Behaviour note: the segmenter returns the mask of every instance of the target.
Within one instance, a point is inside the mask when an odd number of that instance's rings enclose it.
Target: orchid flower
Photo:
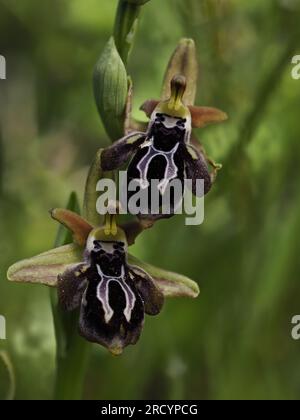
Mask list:
[[[122,353],[123,349],[130,344],[135,344],[139,338],[143,327],[145,313],[149,315],[157,315],[163,307],[164,297],[171,296],[181,296],[196,297],[199,293],[198,285],[188,278],[156,268],[141,262],[128,254],[128,239],[125,231],[116,224],[116,216],[107,215],[105,225],[98,227],[94,227],[82,217],[72,211],[61,209],[55,209],[51,211],[51,216],[70,230],[73,234],[74,243],[54,249],[42,254],[15,264],[8,271],[8,279],[12,281],[43,284],[53,287],[57,287],[60,306],[67,311],[79,310],[78,328],[80,334],[89,341],[103,345],[112,353],[116,355]]]
[[[191,181],[192,193],[197,196],[202,196],[210,191],[216,173],[210,174],[206,157],[192,137],[192,128],[202,128],[207,124],[225,121],[228,115],[216,108],[208,107],[199,107],[191,105],[195,94],[190,92],[192,83],[195,89],[195,78],[192,71],[186,72],[188,76],[172,74],[179,67],[172,60],[169,66],[169,72],[172,77],[168,77],[165,84],[169,83],[169,90],[165,92],[162,100],[149,100],[144,103],[141,108],[150,119],[146,131],[130,131],[126,136],[115,142],[102,152],[101,167],[103,171],[112,171],[127,165],[128,184],[132,181],[136,182],[140,189],[146,190],[151,198],[151,181],[158,181],[157,186],[161,201],[172,180],[179,180],[184,194],[184,183],[186,179]],[[157,219],[171,216],[165,214],[151,215],[151,200],[149,200],[147,214],[140,214],[139,218]],[[183,40],[174,56],[175,58],[181,55],[180,49],[184,45],[185,52],[191,50],[190,40]],[[204,188],[197,190],[197,180],[203,180]],[[176,203],[172,203],[171,207],[175,208]],[[190,74],[193,80],[187,80]],[[189,56],[194,56],[192,51]],[[220,168],[213,164],[214,168]],[[170,96],[165,99],[166,94]],[[130,198],[130,188],[128,192]]]

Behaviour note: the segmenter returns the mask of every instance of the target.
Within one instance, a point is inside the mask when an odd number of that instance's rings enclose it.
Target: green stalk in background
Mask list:
[[[141,6],[150,0],[120,0],[118,5],[115,22],[114,33],[114,37],[116,46],[122,60],[126,66],[130,52],[132,48],[134,39],[136,32]]]
[[[3,194],[3,186],[4,168],[4,155],[2,135],[1,124],[0,126],[0,198]]]
[[[16,381],[14,367],[7,351],[1,349],[0,354],[0,363],[3,363],[8,375],[9,385],[5,400],[14,400],[16,391]]]
[[[57,349],[56,360],[57,365],[54,392],[54,400],[74,400],[81,399],[83,389],[85,373],[88,360],[89,350],[89,343],[78,335],[78,320],[79,316],[78,311],[69,313],[62,310],[58,304],[57,289],[50,289],[50,293],[55,332]],[[64,226],[59,227],[55,244],[56,247],[72,243],[73,241],[71,233]],[[66,208],[79,214],[79,205],[76,193],[71,193],[68,204]]]

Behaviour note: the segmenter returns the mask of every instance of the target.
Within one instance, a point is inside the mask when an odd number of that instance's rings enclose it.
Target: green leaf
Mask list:
[[[167,271],[144,262],[139,260],[129,254],[128,258],[128,262],[130,265],[137,266],[141,268],[151,275],[154,281],[157,286],[163,293],[165,297],[187,297],[196,298],[200,292],[198,284],[194,281],[187,277],[173,272]]]
[[[77,245],[73,244],[53,249],[34,257],[20,261],[10,267],[7,273],[7,276],[10,281],[42,284],[55,287],[57,283],[57,276],[65,271],[68,267],[81,261],[82,261],[82,257],[83,249]]]
[[[95,100],[100,115],[106,130],[111,140],[115,141],[124,135],[125,113],[128,89],[128,80],[125,66],[119,54],[113,37],[111,37],[96,65],[94,72],[93,83]]]

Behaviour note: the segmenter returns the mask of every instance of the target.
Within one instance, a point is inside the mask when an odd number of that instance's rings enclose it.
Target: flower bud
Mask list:
[[[96,104],[105,128],[112,142],[116,140],[124,135],[124,124],[126,103],[127,99],[128,87],[127,73],[123,62],[116,48],[114,40],[112,36],[107,44],[103,52],[96,65],[94,72],[93,85]]]

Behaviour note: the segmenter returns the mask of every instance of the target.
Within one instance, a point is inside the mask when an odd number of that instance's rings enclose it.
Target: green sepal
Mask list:
[[[67,268],[82,261],[83,248],[75,244],[71,244],[52,249],[51,250],[28,259],[26,259],[16,263],[9,268],[7,275],[8,280],[16,282],[20,282],[42,284],[53,287],[57,286],[57,279],[58,275],[63,273]]]
[[[186,78],[187,83],[185,92],[183,98],[184,103],[186,106],[193,105],[195,101],[197,89],[198,66],[195,43],[192,39],[183,38],[181,39],[172,56],[168,64],[164,80],[161,100],[168,100],[171,94],[170,83],[173,77],[180,74]]]
[[[128,259],[128,263],[133,266],[137,266],[141,268],[149,274],[153,279],[158,288],[160,289],[165,297],[188,297],[195,298],[199,295],[200,291],[198,284],[194,281],[187,277],[173,272],[167,271],[144,262],[136,258],[129,254]]]

